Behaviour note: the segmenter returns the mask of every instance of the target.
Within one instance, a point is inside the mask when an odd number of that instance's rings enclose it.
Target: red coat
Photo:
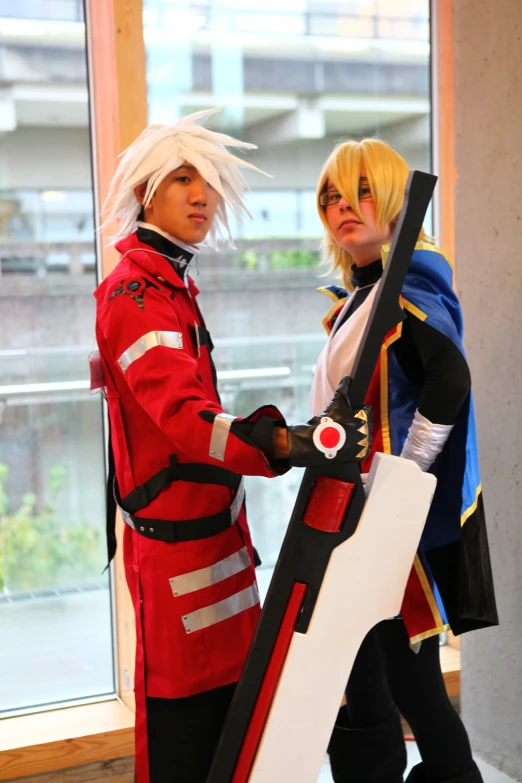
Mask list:
[[[213,424],[199,416],[200,412],[223,413],[214,386],[208,348],[195,346],[193,326],[201,323],[195,303],[198,290],[189,277],[186,285],[167,260],[132,234],[117,246],[123,259],[96,290],[97,308],[96,335],[105,374],[117,480],[122,498],[169,464],[169,456],[175,453],[180,463],[206,463],[248,475],[275,475],[262,452],[230,433],[223,461],[209,455]],[[219,534],[201,540],[172,543],[147,539],[125,525],[124,558],[127,578],[136,614],[138,639],[136,684],[143,675],[147,696],[173,698],[183,697],[238,681],[260,612],[249,529],[243,507],[237,522]],[[173,521],[209,516],[230,507],[232,491],[223,486],[176,481],[165,489],[136,516]],[[167,346],[157,340],[139,341],[149,334],[170,336]]]

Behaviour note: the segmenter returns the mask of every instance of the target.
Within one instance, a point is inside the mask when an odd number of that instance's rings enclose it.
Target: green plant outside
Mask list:
[[[313,268],[315,269],[319,264],[319,255],[317,252],[305,250],[282,250],[280,251],[272,251],[269,255],[269,266],[273,269]]]
[[[318,252],[309,250],[274,250],[268,252],[268,268],[276,270],[282,270],[303,268],[314,269],[318,267],[320,261]],[[256,251],[245,251],[239,255],[239,264],[246,269],[258,269],[260,260],[260,253]]]
[[[36,495],[29,492],[25,494],[19,507],[12,509],[6,489],[9,468],[0,462],[0,592],[62,587],[75,585],[93,578],[99,579],[104,567],[100,531],[86,523],[66,525],[57,517],[54,505],[67,477],[66,469],[58,465],[50,469],[48,482],[51,504],[39,510]]]

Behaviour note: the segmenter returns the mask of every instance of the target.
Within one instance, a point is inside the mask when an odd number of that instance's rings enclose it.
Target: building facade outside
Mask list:
[[[102,405],[88,390],[88,355],[93,346],[94,304],[92,294],[97,278],[83,3],[76,0],[20,0],[16,5],[0,0],[0,625],[11,629],[11,642],[0,654],[0,711],[113,692],[111,603],[104,548],[105,478]],[[225,104],[213,126],[259,145],[247,159],[274,177],[249,176],[252,222],[234,227],[235,247],[201,251],[196,282],[201,289],[201,304],[216,345],[215,355],[225,410],[241,415],[266,402],[276,403],[292,422],[306,417],[313,366],[324,339],[320,320],[330,305],[315,289],[324,282],[327,267],[320,267],[321,224],[315,212],[315,186],[320,167],[336,142],[348,137],[379,136],[394,145],[414,168],[430,169],[430,54],[428,0],[329,2],[293,1],[282,4],[266,0],[144,0],[144,18],[150,122],[171,122],[192,111]],[[275,561],[301,477],[297,470],[280,480],[248,479],[247,502],[255,540],[267,567]],[[29,650],[36,640],[58,672],[45,679],[31,668]]]

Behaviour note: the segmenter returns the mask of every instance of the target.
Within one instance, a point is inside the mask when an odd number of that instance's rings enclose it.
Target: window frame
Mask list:
[[[99,231],[101,210],[117,165],[117,157],[147,125],[147,103],[146,64],[142,17],[143,11],[143,0],[85,0],[85,16],[87,47],[91,140],[92,149],[98,280],[102,280],[111,272],[119,259],[115,247],[109,246],[104,238],[112,234],[115,226],[107,226],[103,233]],[[120,543],[111,570],[111,583],[113,595],[114,634],[117,695],[129,709],[134,710],[133,680],[134,674],[135,626],[133,609],[125,578],[122,553],[123,521],[118,511],[116,522],[116,534]],[[107,432],[107,411],[104,403],[104,425]]]
[[[113,699],[79,706],[57,706],[48,710],[1,720],[0,761],[0,781],[134,755],[134,705],[133,682],[135,635],[133,610],[126,583],[120,546],[111,570],[111,587],[113,595],[114,636],[116,670],[116,693]],[[104,202],[116,166],[118,154],[140,133],[147,123],[146,65],[142,18],[142,0],[85,0],[86,43],[95,211],[95,226],[99,228],[100,205]],[[111,271],[118,259],[116,249],[106,247],[102,236],[97,233],[96,242],[98,276],[100,280]],[[123,524],[118,514],[117,529],[120,542]]]

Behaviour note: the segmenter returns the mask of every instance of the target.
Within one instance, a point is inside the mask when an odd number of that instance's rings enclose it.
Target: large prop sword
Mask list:
[[[284,783],[289,780],[316,783],[340,702],[356,654],[365,635],[378,621],[399,613],[408,576],[435,488],[435,477],[422,473],[414,462],[376,453],[369,476],[366,497],[357,463],[328,463],[320,470],[309,468],[305,472],[247,661],[235,694],[207,783]],[[404,317],[398,300],[437,178],[427,173],[411,171],[392,246],[352,371],[349,395],[352,408],[362,408],[385,337]],[[361,419],[361,436],[364,441],[366,422]]]

